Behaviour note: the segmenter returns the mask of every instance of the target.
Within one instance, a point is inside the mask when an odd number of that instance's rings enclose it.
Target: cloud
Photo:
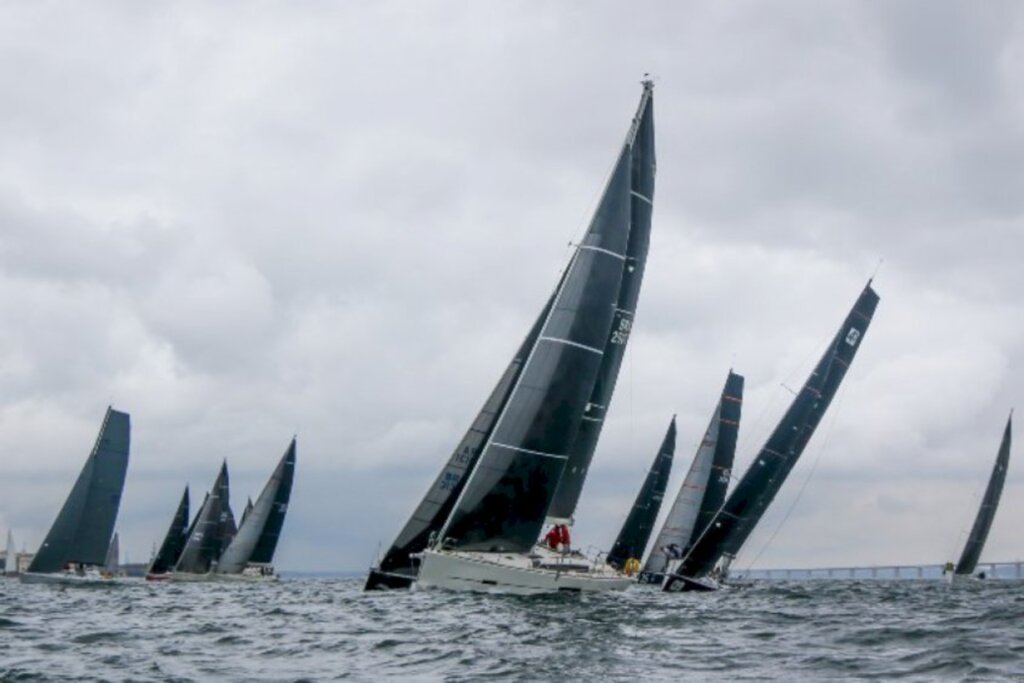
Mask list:
[[[89,450],[108,402],[133,414],[133,452],[120,521],[122,547],[141,559],[163,533],[186,481],[197,500],[227,456],[237,505],[260,488],[293,433],[300,437],[296,488],[278,563],[293,568],[361,568],[397,531],[469,423],[540,308],[586,224],[635,108],[641,74],[654,73],[658,168],[652,248],[634,332],[611,412],[577,516],[580,543],[608,547],[674,412],[679,414],[680,438],[673,488],[682,477],[729,366],[748,378],[738,466],[750,461],[869,275],[878,268],[879,312],[839,398],[748,548],[749,560],[786,519],[758,563],[805,566],[861,562],[940,561],[972,515],[972,496],[991,468],[1003,420],[1022,382],[1022,175],[1021,10],[1014,4],[839,3],[596,3],[586,8],[514,3],[281,6],[9,6],[0,10],[0,146],[0,310],[6,331],[0,338],[0,519],[30,546],[40,541]],[[1009,520],[1020,514],[1021,480],[1014,464],[986,556],[1017,557]]]

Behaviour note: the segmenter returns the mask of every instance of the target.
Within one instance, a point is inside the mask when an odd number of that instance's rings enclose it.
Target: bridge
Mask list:
[[[936,580],[942,578],[943,564],[926,564],[924,565],[900,565],[849,567],[770,569],[756,569],[738,570],[734,569],[730,572],[733,577],[760,580],[854,579],[859,580],[877,579],[882,580]],[[987,578],[993,579],[1016,580],[1024,579],[1024,561],[979,563],[974,573],[984,572]]]

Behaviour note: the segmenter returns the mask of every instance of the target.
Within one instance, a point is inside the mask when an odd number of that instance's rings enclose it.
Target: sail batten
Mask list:
[[[94,447],[70,493],[29,568],[31,573],[52,573],[60,571],[69,563],[104,566],[122,495],[129,456],[130,440],[130,419],[128,414],[108,408]]]
[[[996,514],[1007,474],[1011,446],[1012,412],[1007,421],[997,456],[983,498],[966,543],[954,571],[955,575],[971,575],[976,568]]]
[[[608,564],[622,570],[630,559],[638,560],[643,556],[659,511],[669,479],[676,445],[676,421],[673,417],[658,452],[633,505],[606,559]]]

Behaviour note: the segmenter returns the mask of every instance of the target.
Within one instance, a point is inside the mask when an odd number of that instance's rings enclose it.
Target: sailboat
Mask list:
[[[673,416],[660,448],[631,509],[611,549],[606,556],[606,562],[612,567],[629,575],[635,575],[654,527],[670,477],[676,442],[676,420]]]
[[[272,562],[289,503],[296,462],[296,441],[294,437],[255,503],[250,502],[242,519],[242,523],[220,558],[216,568],[218,578],[249,580],[277,579]]]
[[[17,554],[12,531],[8,530],[5,559],[4,576],[13,577],[18,573]]]
[[[1005,427],[1003,436],[981,505],[979,509],[966,544],[953,571],[946,574],[949,583],[956,583],[972,577],[975,571],[999,504],[1007,473],[1011,444],[1012,410]],[[977,578],[985,579],[984,573],[978,573]]]
[[[730,370],[719,401],[692,463],[638,578],[639,583],[661,585],[670,560],[682,558],[713,518],[724,502],[732,468],[741,414],[744,378]]]
[[[230,530],[229,480],[226,459],[222,465],[211,491],[207,496],[194,521],[192,528],[170,577],[174,580],[200,580],[209,579],[226,544],[226,537]]]
[[[171,571],[176,564],[184,548],[191,530],[189,523],[189,490],[186,485],[170,526],[159,549],[153,558],[146,572],[145,578],[149,581],[157,581],[169,579]]]
[[[527,354],[482,441],[482,445],[443,524],[429,536],[426,549],[419,553],[418,585],[422,587],[526,594],[547,592],[625,589],[632,581],[602,563],[591,562],[576,552],[555,552],[536,544],[564,474],[584,476],[585,462],[571,470],[584,423],[602,422],[607,403],[594,404],[596,392],[610,396],[621,358],[615,359],[629,338],[634,310],[623,306],[626,286],[639,288],[639,280],[625,277],[627,273],[641,273],[647,245],[654,176],[652,83],[645,81],[639,108],[590,225],[561,278]],[[596,391],[602,381],[609,388]]]
[[[663,585],[664,591],[717,590],[728,573],[728,568],[776,495],[799,458],[836,393],[862,342],[879,300],[869,280],[808,379],[759,453],[721,509],[682,559],[672,563]]]
[[[107,556],[123,490],[129,455],[130,437],[130,415],[108,407],[103,423],[94,447],[69,495],[26,572],[19,577],[26,583],[77,583],[103,580],[99,570],[104,566]]]
[[[105,578],[111,578],[117,576],[120,570],[120,562],[119,535],[115,532],[109,546],[102,573]]]

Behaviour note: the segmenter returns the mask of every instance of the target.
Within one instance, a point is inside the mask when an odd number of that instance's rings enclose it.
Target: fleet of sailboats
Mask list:
[[[862,343],[880,299],[869,280],[799,392],[741,479],[729,492],[743,402],[744,378],[730,370],[704,435],[651,548],[647,550],[669,481],[678,436],[675,415],[619,534],[604,559],[586,556],[570,543],[569,534],[611,403],[636,313],[650,242],[655,176],[653,83],[644,79],[639,104],[586,232],[538,315],[468,429],[398,535],[368,574],[365,590],[419,587],[522,594],[622,590],[634,583],[660,585],[665,592],[712,591],[726,585],[730,566],[793,470],[837,392]],[[186,485],[162,542],[147,566],[145,578],[152,581],[263,581],[277,578],[273,560],[288,508],[296,467],[296,442],[293,438],[255,502],[249,497],[238,523],[232,510],[226,459],[190,523],[190,492]],[[129,414],[108,407],[96,443],[44,540],[20,579],[27,583],[81,584],[108,581],[121,573],[119,535],[114,532],[128,464],[131,435]],[[958,563],[948,565],[950,581],[972,577],[994,520],[1009,466],[1012,411],[978,512]],[[19,559],[9,529],[3,575],[19,575]]]

